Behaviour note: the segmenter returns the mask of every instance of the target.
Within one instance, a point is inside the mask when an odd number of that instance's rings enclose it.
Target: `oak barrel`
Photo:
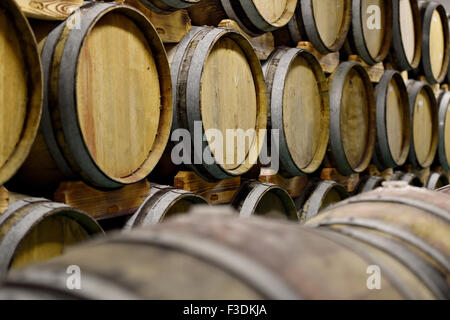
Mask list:
[[[179,190],[169,186],[156,185],[152,185],[149,195],[133,215],[127,222],[124,227],[125,230],[159,223],[170,217],[179,214],[183,214],[188,212],[193,205],[208,205],[207,201],[201,197],[185,190]]]
[[[440,95],[438,105],[438,142],[437,159],[443,170],[450,171],[450,92],[445,92]]]
[[[24,266],[46,260],[62,254],[67,247],[84,241],[96,234],[103,234],[102,230],[95,220],[86,213],[64,204],[57,203],[41,198],[32,198],[21,196],[16,201],[12,201],[6,211],[0,215],[0,279],[11,269],[20,268]]]
[[[376,127],[377,137],[375,145],[374,154],[375,162],[381,170],[389,168],[393,168],[404,165],[408,158],[411,141],[411,132],[410,111],[408,93],[403,79],[399,72],[387,70],[376,87],[375,93],[376,105]]]
[[[393,23],[392,44],[390,53],[390,57],[397,70],[408,71],[418,67],[421,59],[422,49],[422,31],[421,16],[418,4],[418,0],[401,0],[392,2],[393,8]]]
[[[227,209],[210,208],[190,215],[177,217],[162,224],[117,235],[73,249],[66,255],[45,263],[10,273],[0,289],[0,299],[44,298],[111,299],[176,299],[189,300],[206,299],[231,300],[278,299],[431,299],[442,297],[422,282],[422,276],[414,274],[415,268],[409,269],[398,260],[378,248],[331,231],[300,227],[292,223],[256,217],[238,218]],[[381,269],[382,290],[367,290],[368,266],[377,264]],[[81,273],[81,290],[67,289],[67,268],[70,264],[79,266]]]
[[[435,295],[441,299],[449,299],[450,292],[450,198],[443,194],[425,189],[412,187],[404,183],[384,183],[385,188],[379,188],[374,191],[357,196],[341,202],[330,208],[314,219],[309,221],[307,225],[326,228],[340,234],[344,234],[377,247],[383,250],[400,261],[419,277]]]
[[[401,181],[405,182],[409,185],[417,187],[423,187],[423,182],[413,173],[407,173],[400,171],[395,171],[391,178],[391,181]]]
[[[279,148],[280,174],[289,177],[311,173],[317,170],[321,164],[326,154],[329,136],[329,116],[330,118],[328,87],[324,73],[318,61],[312,54],[300,49],[281,47],[275,51],[263,65],[269,95],[270,117],[268,126],[269,130],[278,130],[279,136]]]
[[[445,78],[448,71],[450,57],[449,28],[445,7],[437,2],[433,1],[427,2],[421,0],[420,6],[422,21],[422,33],[423,37],[422,42],[422,58],[420,66],[422,71],[425,76],[427,81],[431,84],[441,83]]]
[[[408,81],[408,91],[410,108],[411,126],[411,145],[409,155],[409,161],[415,168],[427,168],[433,163],[438,146],[438,111],[437,102],[433,91],[431,87],[423,82]]]
[[[289,35],[295,45],[299,42],[307,40],[313,44],[315,49],[324,54],[338,51],[344,43],[350,28],[352,15],[351,11],[352,4],[352,0],[303,0],[298,2],[297,9],[294,16],[288,25]]]
[[[393,0],[352,0],[352,22],[347,43],[344,47],[344,51],[348,53],[352,52],[358,55],[369,65],[373,65],[384,60],[388,54],[391,46],[393,25]]]
[[[35,38],[28,22],[14,0],[5,0],[0,2],[0,59],[1,63],[0,74],[0,131],[2,135],[0,142],[0,185],[2,185],[13,176],[23,163],[29,153],[38,130],[41,116],[43,95],[42,90],[43,85],[42,70]]]
[[[355,62],[345,62],[340,64],[334,74],[328,79],[330,91],[330,142],[331,150],[328,154],[332,163],[339,171],[343,175],[348,175],[364,171],[369,165],[372,157],[375,141],[376,134],[375,121],[375,105],[373,88],[366,70],[359,64]]]
[[[428,189],[432,190],[436,190],[446,186],[449,185],[449,180],[447,176],[436,172],[432,172],[434,173],[431,173],[428,179],[425,187]]]
[[[243,183],[232,199],[231,206],[239,212],[241,217],[247,217],[253,215],[282,219],[298,220],[294,202],[288,193],[288,192],[274,184],[255,181],[248,181]]]
[[[319,214],[322,210],[335,203],[342,201],[350,196],[346,189],[341,185],[333,181],[311,181],[307,186],[300,197],[295,199],[295,203],[300,221],[304,222]]]
[[[256,162],[262,148],[267,124],[267,92],[262,68],[253,48],[247,39],[239,33],[230,29],[206,27],[194,27],[172,52],[171,68],[174,94],[173,149],[169,151],[172,163],[174,155],[183,155],[179,164],[185,165],[207,181],[213,181],[242,175],[250,170]],[[180,152],[180,147],[188,151]],[[186,132],[189,137],[183,137]]]
[[[191,6],[197,4],[201,2],[201,0],[139,0],[142,4],[152,11],[162,14],[166,14],[171,13],[177,10],[186,9]]]
[[[249,35],[254,36],[267,32],[273,31],[287,25],[293,16],[297,5],[297,0],[202,0],[200,3],[189,8],[189,14],[194,25],[202,25],[217,26],[221,20],[229,18],[237,22],[243,31]]]

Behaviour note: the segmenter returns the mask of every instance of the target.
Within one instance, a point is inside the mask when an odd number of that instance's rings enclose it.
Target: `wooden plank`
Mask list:
[[[245,33],[234,20],[224,19],[219,23],[219,27],[227,28],[235,30],[243,34],[250,42],[254,48],[257,55],[260,60],[266,60],[275,49],[275,43],[274,36],[269,32],[257,37],[252,37]]]
[[[292,177],[294,178],[285,178],[278,174],[271,174],[264,171],[263,169],[260,176],[258,180],[261,182],[270,183],[274,184],[286,190],[292,198],[298,198],[302,194],[306,187],[308,183],[308,177],[307,175]]]
[[[137,9],[145,15],[151,22],[157,31],[161,39],[165,43],[176,43],[180,42],[183,37],[189,32],[192,26],[187,10],[178,10],[173,13],[169,14],[159,14],[152,11],[143,5],[141,3],[139,0],[114,0],[119,3],[124,3]]]
[[[32,18],[46,20],[64,20],[83,4],[83,0],[15,0],[22,10],[27,17]]]
[[[346,188],[349,193],[353,192],[356,188],[358,184],[360,176],[359,174],[353,174],[349,176],[344,176],[339,173],[337,169],[333,168],[324,168],[321,173],[320,178],[323,180],[329,180],[334,181],[340,184]]]
[[[54,195],[55,202],[61,202],[84,211],[88,213],[97,220],[130,214],[134,213],[137,209],[150,193],[150,183],[146,180],[129,185],[117,190],[107,191],[103,191],[97,190],[87,185],[80,181],[70,182],[62,182]]]
[[[385,70],[385,68],[383,62],[380,62],[372,66],[371,66],[366,63],[365,63],[363,59],[357,55],[350,55],[348,60],[352,61],[359,62],[366,70],[368,74],[371,81],[371,82],[376,83],[380,82],[380,81],[384,74]]]
[[[176,176],[174,180],[174,187],[177,189],[182,189],[193,193],[203,197],[211,204],[226,204],[231,203],[233,197],[239,188],[241,183],[241,178],[237,177],[216,182],[208,182],[199,177],[198,175],[193,172],[187,171],[180,171]]]
[[[317,51],[312,43],[307,41],[302,41],[298,43],[297,48],[299,48],[307,51],[313,54],[319,61],[325,73],[330,73],[328,74],[334,73],[338,66],[340,62],[340,57],[339,52],[335,52],[327,54],[324,55]]]
[[[378,170],[375,165],[371,164],[368,168],[367,171],[370,176],[378,176],[383,178],[387,181],[390,181],[394,173],[394,169],[391,168],[381,171]]]

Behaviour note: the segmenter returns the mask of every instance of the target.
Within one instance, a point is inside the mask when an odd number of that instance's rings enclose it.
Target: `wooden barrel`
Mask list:
[[[29,24],[14,0],[5,0],[0,3],[0,39],[1,44],[0,59],[2,66],[0,70],[0,124],[0,131],[3,135],[0,141],[0,186],[13,176],[23,163],[29,153],[38,130],[42,107],[42,71],[36,42]]]
[[[139,0],[142,4],[152,11],[163,14],[167,14],[181,9],[185,9],[196,4],[202,0]]]
[[[390,53],[390,57],[397,70],[408,71],[418,67],[421,59],[422,49],[422,29],[421,16],[418,4],[418,0],[402,0],[400,1],[393,1],[393,23],[392,44]]]
[[[231,206],[239,212],[241,217],[247,217],[253,215],[282,219],[298,220],[294,202],[287,191],[273,184],[255,181],[244,182],[234,196],[232,200]]]
[[[206,27],[194,27],[172,53],[171,69],[175,100],[173,130],[182,129],[190,133],[192,143],[188,143],[183,136],[183,146],[191,156],[183,157],[186,166],[208,181],[219,180],[241,175],[249,171],[256,162],[262,147],[262,143],[267,125],[267,97],[265,81],[261,66],[252,46],[244,36],[237,32],[229,29]],[[227,131],[236,133],[235,137],[228,135]],[[180,153],[177,148],[170,153]],[[204,158],[207,153],[211,159]],[[202,141],[204,134],[206,139]]]
[[[438,145],[438,114],[436,98],[430,86],[422,82],[409,81],[408,84],[408,91],[410,107],[411,127],[411,145],[409,155],[409,161],[415,168],[426,168],[430,166],[434,160]]]
[[[322,210],[335,203],[342,201],[350,196],[346,189],[341,185],[333,181],[314,181],[309,183],[299,198],[295,199],[295,203],[300,221],[304,222],[319,214]]]
[[[404,165],[408,158],[411,141],[410,111],[408,93],[403,79],[399,72],[387,70],[384,74],[376,88],[375,94],[376,104],[376,127],[377,137],[374,152],[375,164],[382,170],[389,168],[393,168]]]
[[[217,26],[221,20],[229,18],[237,22],[243,31],[252,36],[256,36],[266,32],[270,32],[278,29],[288,24],[294,14],[297,4],[297,0],[285,0],[281,1],[277,0],[202,0],[200,3],[189,8],[189,14],[194,25],[202,25]]]
[[[395,171],[391,178],[392,181],[401,181],[405,182],[409,185],[417,187],[423,187],[423,183],[415,174],[411,173],[406,173],[399,171]]]
[[[328,88],[323,70],[315,57],[305,50],[283,47],[276,50],[269,58],[263,66],[269,93],[270,119],[268,126],[270,130],[278,130],[279,136],[279,148],[280,174],[289,177],[311,173],[317,170],[325,157],[328,143],[329,131],[329,103]]]
[[[170,217],[188,212],[192,206],[201,204],[208,205],[207,201],[203,198],[185,190],[179,190],[169,186],[152,185],[149,195],[133,215],[127,222],[124,228],[126,230],[138,227],[150,225],[159,223]]]
[[[338,51],[344,43],[350,28],[351,22],[351,15],[352,0],[303,0],[298,2],[297,9],[294,16],[288,25],[290,38],[295,46],[298,42],[307,40],[313,44],[320,53],[325,54]]]
[[[369,65],[373,65],[384,60],[388,54],[391,46],[393,23],[393,9],[392,0],[384,1],[386,0],[352,0],[352,21],[351,28],[346,46],[345,51],[357,54]]]
[[[0,279],[11,269],[20,268],[27,265],[49,259],[62,254],[68,246],[84,241],[95,234],[103,234],[102,229],[93,218],[81,211],[63,204],[51,202],[42,198],[34,198],[22,197],[21,199],[11,203],[6,211],[0,215]]]
[[[438,140],[437,159],[443,170],[450,171],[450,92],[445,92],[440,95],[439,99],[438,116]]]
[[[449,52],[450,47],[449,40],[449,27],[445,9],[440,3],[433,1],[427,2],[423,1],[420,2],[420,6],[422,21],[422,33],[423,37],[422,42],[422,52],[421,69],[427,80],[430,84],[434,84],[442,82],[445,78],[448,70],[450,57]]]
[[[377,176],[364,176],[366,177],[362,177],[358,183],[358,184],[353,193],[353,195],[369,192],[377,188],[382,186],[382,185],[385,180],[384,178]]]
[[[44,109],[41,124],[41,135],[20,174],[22,184],[31,184],[37,188],[47,188],[50,180],[61,180],[82,179],[90,185],[100,188],[115,188],[142,180],[153,170],[160,158],[169,139],[172,115],[172,96],[169,65],[163,45],[151,23],[138,11],[128,6],[100,2],[86,4],[73,19],[82,21],[79,29],[73,27],[71,18],[61,24],[48,35],[41,53],[45,79]]]
[[[334,74],[329,78],[330,90],[330,109],[331,113],[330,122],[330,140],[331,152],[328,153],[334,166],[337,168],[342,175],[348,175],[364,171],[369,165],[372,157],[375,141],[376,132],[375,123],[375,105],[373,88],[366,70],[359,64],[355,62],[343,62],[338,68]]]
[[[443,299],[449,299],[450,292],[450,198],[446,195],[421,188],[417,188],[405,185],[400,185],[395,184],[385,184],[386,187],[351,198],[336,205],[307,223],[311,226],[326,228],[340,234],[344,234],[384,250],[392,256],[401,261],[423,281],[436,297]]]
[[[449,185],[449,180],[447,176],[443,174],[439,174],[439,173],[434,172],[432,173],[431,173],[428,179],[425,187],[428,189],[432,190],[436,190],[446,186]]]
[[[48,298],[55,299],[177,299],[186,300],[209,299],[225,300],[284,299],[425,299],[442,298],[441,294],[422,282],[424,275],[416,275],[417,266],[404,265],[398,260],[378,248],[331,231],[300,227],[292,223],[257,217],[239,218],[225,208],[221,209],[210,207],[207,211],[178,217],[162,224],[109,237],[105,240],[74,248],[66,255],[44,263],[10,273],[0,289],[0,299]],[[70,264],[78,266],[82,273],[81,290],[70,290],[67,286],[67,268]],[[372,265],[380,266],[382,290],[367,290],[368,267]],[[444,286],[446,279],[441,279]]]

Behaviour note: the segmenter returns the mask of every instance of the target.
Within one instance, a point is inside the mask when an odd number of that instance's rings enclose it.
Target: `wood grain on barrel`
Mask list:
[[[319,139],[323,126],[322,109],[323,102],[316,74],[307,61],[299,55],[292,63],[286,77],[283,100],[283,111],[284,129],[287,143],[291,156],[298,167],[302,169],[307,167],[313,160],[316,156],[321,141]]]
[[[152,51],[143,33],[132,20],[121,14],[109,13],[100,19],[87,37],[79,57],[77,79],[77,95],[79,123],[89,152],[101,170],[109,176],[119,178],[126,177],[134,173],[147,158],[155,141],[158,130],[160,115],[160,94],[159,75]]]
[[[257,114],[258,110],[257,103],[256,87],[254,82],[252,70],[248,62],[246,55],[236,42],[229,38],[225,37],[217,41],[211,51],[204,65],[201,83],[201,109],[203,126],[206,132],[206,136],[210,144],[214,142],[214,132],[208,129],[218,130],[222,133],[224,140],[223,149],[212,151],[219,161],[218,151],[222,152],[223,157],[221,165],[225,170],[235,170],[246,161],[249,150],[257,141],[255,129],[257,125]],[[244,132],[251,129],[249,137],[244,139],[241,133],[240,139],[233,138],[232,140],[227,138],[227,130],[235,130],[240,128]],[[238,159],[241,153],[242,158]],[[232,160],[227,163],[227,159]]]
[[[400,0],[399,3],[400,7],[399,8],[400,27],[402,39],[403,48],[409,63],[412,63],[415,57],[416,47],[416,37],[414,23],[414,17],[412,8],[410,0]]]
[[[386,24],[386,7],[392,4],[386,4],[384,0],[362,0],[361,7],[361,12],[363,32],[367,47],[370,54],[374,57],[378,57],[382,50],[385,43],[386,32],[385,28]],[[376,11],[368,10],[370,6],[374,6],[380,9],[379,13],[380,28],[374,27],[374,19],[378,14]]]
[[[313,0],[314,20],[315,18],[317,28],[322,40],[326,46],[333,46],[341,35],[344,22],[345,22],[345,8],[346,10],[345,0]]]
[[[387,136],[390,150],[394,161],[398,163],[403,155],[406,141],[405,140],[405,121],[409,121],[408,113],[404,111],[409,109],[409,105],[404,103],[399,87],[395,79],[392,79],[389,85],[386,100],[386,122]]]
[[[347,76],[342,94],[341,111],[341,130],[343,147],[348,161],[352,168],[358,168],[366,156],[370,132],[369,115],[370,106],[368,102],[368,93],[364,82],[360,75],[356,70],[352,69]]]
[[[286,14],[286,8],[288,4],[289,0],[252,0],[255,6],[264,19],[265,19],[270,23],[276,23],[282,16]]]
[[[51,216],[34,226],[22,240],[15,254],[11,263],[11,269],[18,268],[34,263],[41,262],[62,254],[67,247],[83,241],[90,237],[88,232],[74,220],[63,216]]]
[[[418,95],[416,100],[414,114],[413,126],[414,146],[418,162],[421,163],[425,163],[429,157],[431,150],[434,132],[432,119],[433,117],[431,113],[433,109],[429,94],[424,90],[422,89]]]
[[[430,29],[429,33],[430,39],[430,44],[429,49],[431,62],[431,66],[432,72],[435,78],[439,78],[442,73],[442,71],[445,55],[446,54],[445,50],[446,44],[445,46],[444,32],[443,28],[445,22],[442,21],[439,12],[435,10],[432,16]],[[447,46],[448,49],[448,43]]]
[[[20,34],[14,26],[14,21],[4,8],[0,8],[0,61],[3,61],[0,65],[0,133],[2,137],[0,140],[0,169],[11,157],[13,152],[15,152],[17,145],[21,138],[27,114],[28,96],[30,93],[28,90],[28,67],[26,64],[23,45]]]

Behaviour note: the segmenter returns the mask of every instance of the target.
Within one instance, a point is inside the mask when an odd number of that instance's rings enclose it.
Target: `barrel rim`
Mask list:
[[[438,111],[437,102],[433,91],[431,87],[427,84],[418,80],[413,82],[409,82],[408,87],[408,93],[410,106],[411,128],[411,143],[410,150],[408,158],[412,165],[417,168],[426,168],[430,166],[434,160],[438,146]],[[431,110],[433,130],[432,135],[432,140],[430,148],[428,157],[423,163],[419,163],[416,153],[414,143],[414,124],[415,106],[418,94],[423,90],[428,94],[430,99],[433,110]]]
[[[28,77],[27,102],[26,107],[27,113],[22,126],[22,131],[18,141],[14,149],[5,163],[0,168],[0,185],[9,180],[20,168],[27,158],[39,129],[40,121],[42,113],[43,95],[43,74],[41,61],[35,36],[27,19],[15,0],[0,1],[0,7],[5,8],[6,12],[12,16],[15,29],[20,32],[21,37],[20,41],[25,60],[25,64],[28,68]]]
[[[438,159],[444,170],[450,171],[450,159],[447,159],[446,143],[450,143],[450,141],[446,141],[446,137],[445,133],[447,122],[447,116],[449,116],[450,102],[450,92],[446,92],[441,95],[439,99],[438,123]]]
[[[200,2],[202,0],[139,0],[146,8],[151,10],[159,14],[166,14],[164,15],[170,14],[178,10],[185,9]]]
[[[408,0],[411,6],[412,11],[414,20],[415,40],[415,50],[413,59],[410,63],[406,55],[405,50],[402,39],[401,26],[400,10],[400,6],[399,1],[393,1],[393,21],[392,44],[392,49],[391,51],[394,55],[396,59],[396,63],[401,68],[408,71],[417,68],[420,64],[422,52],[422,22],[419,7],[417,0]]]
[[[367,46],[366,37],[364,33],[363,25],[365,22],[362,16],[362,0],[352,1],[352,34],[356,50],[361,58],[369,65],[374,65],[384,60],[387,56],[391,47],[393,23],[392,0],[388,0],[384,8],[385,14],[384,37],[382,46],[378,54],[374,57],[370,52]]]
[[[447,176],[443,174],[435,172],[431,173],[426,184],[426,188],[430,190],[434,190],[441,189],[436,187],[439,182],[443,183],[444,187],[449,184],[449,180]]]
[[[290,176],[296,176],[315,172],[320,166],[326,154],[329,140],[329,125],[330,113],[328,87],[323,69],[314,55],[302,49],[294,48],[280,47],[274,51],[263,68],[264,69],[269,93],[268,97],[270,109],[270,125],[271,129],[278,129],[280,133],[279,153],[283,174]],[[301,168],[294,162],[287,142],[284,125],[284,93],[287,76],[296,58],[302,57],[311,67],[317,80],[318,89],[321,96],[321,126],[320,135],[318,141],[318,147],[311,161],[305,166]],[[273,72],[269,72],[274,68]]]
[[[375,150],[377,154],[377,159],[383,163],[381,164],[387,168],[389,168],[401,166],[407,162],[411,143],[411,122],[408,92],[406,86],[402,77],[399,72],[391,70],[387,70],[376,87],[376,92],[375,96],[376,102],[376,106],[377,140],[375,146]],[[398,161],[395,160],[392,154],[387,129],[387,99],[389,87],[392,81],[395,81],[400,91],[402,102],[402,115],[407,116],[402,121],[405,127],[402,133],[403,143],[403,147]]]
[[[375,99],[372,84],[366,70],[357,62],[350,61],[341,63],[335,72],[331,77],[330,94],[330,137],[331,153],[336,160],[336,166],[339,172],[345,175],[349,175],[362,172],[369,166],[372,158],[376,135],[375,118]],[[366,88],[368,100],[368,111],[369,117],[368,140],[366,144],[366,150],[364,150],[364,156],[361,162],[356,168],[352,168],[344,151],[341,132],[341,105],[343,94],[343,90],[348,74],[351,70],[355,70],[360,76]]]
[[[429,48],[430,44],[429,30],[427,30],[431,24],[433,14],[436,9],[439,14],[443,24],[444,36],[444,58],[442,68],[438,77],[435,77],[431,69],[431,61],[430,50],[422,50],[422,61],[421,65],[427,81],[432,85],[442,82],[446,77],[450,63],[450,46],[449,41],[450,37],[449,24],[444,22],[448,20],[445,8],[440,3],[433,1],[422,3],[422,36],[422,48]]]

